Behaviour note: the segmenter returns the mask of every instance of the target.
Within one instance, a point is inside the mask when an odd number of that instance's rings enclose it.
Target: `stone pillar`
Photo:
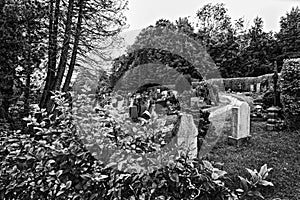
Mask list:
[[[266,127],[267,131],[273,131],[278,130],[282,127],[283,123],[283,121],[279,118],[280,108],[278,107],[273,106],[273,107],[268,108],[267,111],[267,123]]]

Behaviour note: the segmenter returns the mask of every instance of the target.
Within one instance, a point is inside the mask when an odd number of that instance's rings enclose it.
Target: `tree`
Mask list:
[[[236,27],[232,25],[230,16],[227,14],[227,10],[224,4],[216,4],[215,5],[209,4],[205,5],[197,11],[198,27],[197,37],[201,43],[202,42],[205,46],[208,53],[211,57],[223,77],[229,77],[236,76],[238,71],[237,68],[239,64],[239,52],[242,45],[243,47],[242,38],[243,39],[240,35],[239,30],[240,32],[243,28],[244,23],[242,19],[237,20]]]
[[[42,42],[45,37],[45,25],[44,20],[45,14],[44,10],[46,5],[43,2],[26,0],[21,5],[20,9],[23,10],[21,17],[25,22],[22,27],[23,37],[23,47],[20,58],[20,64],[23,69],[18,71],[19,78],[23,76],[25,80],[24,97],[24,114],[27,115],[29,111],[29,107],[30,103],[33,99],[31,99],[32,85],[34,84],[31,79],[33,74],[36,70],[40,70],[40,65],[45,56],[45,44]]]
[[[199,30],[197,36],[207,48],[207,51],[215,63],[224,78],[231,77],[256,76],[272,72],[271,65],[273,61],[278,53],[278,48],[277,50],[275,39],[272,33],[265,33],[263,30],[263,23],[262,19],[258,17],[254,19],[254,25],[248,30],[245,29],[244,21],[243,18],[236,20],[235,24],[231,24],[231,19],[228,14],[224,4],[215,4],[217,5],[208,4],[199,9],[197,13]]]
[[[199,38],[203,41],[206,46],[212,45],[219,42],[223,42],[226,38],[227,33],[232,30],[232,28],[231,19],[227,13],[227,9],[225,8],[225,4],[221,3],[218,3],[214,5],[210,3],[205,5],[201,8],[196,13],[198,21],[197,25],[199,29],[198,32]]]
[[[0,66],[0,75],[1,79],[0,88],[0,104],[1,110],[0,117],[8,120],[8,110],[11,103],[11,99],[13,95],[14,79],[15,73],[15,69],[17,65],[17,55],[19,54],[19,50],[21,45],[18,40],[21,36],[20,30],[17,30],[18,24],[17,15],[13,12],[8,12],[14,7],[8,7],[8,1],[1,1],[0,6]]]
[[[78,57],[81,56],[81,61],[85,59],[87,52],[95,51],[100,53],[108,47],[106,41],[107,38],[112,37],[119,33],[124,25],[125,20],[123,13],[127,5],[127,1],[121,0],[117,0],[111,1],[107,0],[103,1],[99,0],[80,0],[76,1],[72,0],[68,0],[67,4],[61,4],[61,0],[50,0],[49,5],[49,12],[48,29],[49,33],[48,42],[48,62],[46,83],[39,107],[51,109],[52,105],[50,99],[52,91],[56,90],[67,91],[69,88],[74,70],[77,64],[79,65]],[[58,30],[64,29],[64,34],[58,34]]]
[[[278,39],[279,49],[281,49],[281,56],[278,57],[279,65],[282,65],[283,61],[283,59],[287,59],[300,57],[300,11],[299,7],[293,7],[291,11],[287,13],[286,14],[286,15],[281,17],[280,22],[280,30],[278,34],[276,34],[276,38]]]
[[[240,66],[243,76],[258,76],[269,73],[272,73],[273,69],[272,68],[272,64],[274,60],[276,55],[274,49],[275,39],[272,32],[267,33],[263,31],[263,19],[257,16],[254,20],[254,25],[249,29],[245,35],[248,42],[248,44],[242,51],[241,57],[243,61]]]
[[[183,18],[180,17],[177,21],[176,19],[175,25],[176,23],[176,28],[181,32],[189,36],[190,37],[195,38],[196,36],[194,28],[190,21],[189,21],[187,17],[183,17]]]
[[[44,55],[43,40],[44,34],[43,30],[44,4],[42,1],[32,1],[28,0],[20,1],[12,1],[8,0],[2,2],[0,10],[1,14],[0,19],[0,33],[1,45],[0,60],[1,76],[0,96],[3,96],[2,103],[2,107],[4,108],[5,118],[8,118],[8,110],[11,104],[17,101],[22,93],[23,98],[21,99],[24,103],[25,115],[28,111],[31,97],[32,80],[32,75],[34,71],[39,69],[41,61]]]
[[[217,76],[216,70],[215,66],[203,47],[202,44],[195,39],[192,26],[187,19],[180,19],[174,24],[167,20],[162,19],[157,21],[155,26],[150,26],[142,30],[136,38],[134,44],[129,47],[126,54],[116,59],[113,65],[112,74],[111,78],[114,85],[125,73],[127,71],[139,66],[149,64],[148,67],[154,67],[150,64],[160,64],[172,68],[185,75],[189,75],[194,79],[201,80],[210,76]],[[157,74],[154,71],[153,74]]]

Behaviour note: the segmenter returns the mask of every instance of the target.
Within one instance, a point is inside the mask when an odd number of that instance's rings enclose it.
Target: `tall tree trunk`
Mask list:
[[[31,44],[31,35],[30,26],[28,22],[27,24],[27,29],[28,45],[26,46],[28,53],[29,54],[25,54],[26,56],[26,64],[27,70],[25,67],[26,71],[26,81],[24,95],[25,98],[24,103],[24,114],[27,116],[29,114],[30,106],[29,97],[30,99],[30,92],[31,76],[32,72],[31,67],[31,50],[29,44]]]
[[[58,67],[57,74],[55,82],[55,90],[60,90],[61,84],[67,63],[69,47],[70,45],[71,29],[73,13],[74,4],[74,0],[69,0],[69,4],[68,8],[67,19],[65,25],[65,31],[63,45],[59,63]]]
[[[40,103],[40,107],[42,108],[46,108],[49,103],[51,95],[51,90],[53,90],[55,85],[56,62],[57,52],[57,43],[58,27],[60,3],[60,0],[50,0],[50,6],[49,27],[49,31],[48,62],[48,68],[45,87],[42,96]],[[55,12],[54,9],[54,1],[55,3]]]
[[[24,104],[24,114],[27,116],[29,112],[30,102],[29,103],[30,93],[30,87],[31,81],[30,83],[31,74],[31,70],[29,65],[27,70],[26,68],[26,82],[24,96],[25,97]]]
[[[75,39],[72,54],[70,63],[67,75],[64,83],[63,90],[64,92],[68,91],[70,84],[76,61],[77,53],[79,44],[79,40],[81,35],[82,23],[83,15],[83,11],[85,4],[85,0],[80,0],[79,3],[79,11],[77,23],[75,37]]]

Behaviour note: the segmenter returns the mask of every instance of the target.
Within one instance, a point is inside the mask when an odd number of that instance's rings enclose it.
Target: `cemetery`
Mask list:
[[[0,200],[143,200],[300,200],[300,31],[300,8],[294,7],[280,18],[278,31],[265,31],[263,18],[258,16],[251,22],[231,18],[224,3],[206,4],[197,10],[195,17],[180,17],[175,21],[161,19],[131,35],[123,32],[128,28],[126,12],[134,1],[118,0],[80,0],[20,1],[6,0],[0,3]],[[180,1],[173,1],[164,12],[176,10],[172,6]],[[155,8],[157,12],[164,5],[161,1]],[[144,20],[146,13],[136,19]],[[151,6],[143,6],[151,11]]]

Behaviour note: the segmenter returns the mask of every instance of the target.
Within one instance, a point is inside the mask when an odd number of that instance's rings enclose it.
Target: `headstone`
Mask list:
[[[250,87],[250,91],[253,92],[254,92],[254,85],[251,84]]]
[[[121,109],[125,103],[124,104],[125,100],[120,100],[122,101],[118,101],[117,104],[118,109]]]
[[[247,102],[237,101],[233,107],[232,108],[232,124],[231,122],[232,130],[232,135],[228,137],[230,145],[231,144],[233,144],[238,146],[250,137],[250,107]]]
[[[191,107],[199,107],[199,97],[191,97]]]
[[[181,117],[181,121],[177,135],[177,144],[182,147],[184,152],[182,153],[188,154],[189,158],[192,159],[197,157],[198,150],[197,149],[197,142],[198,130],[194,122],[193,117],[191,114],[183,114]]]
[[[117,100],[116,99],[112,99],[111,104],[112,102],[112,106],[116,108],[117,106]]]
[[[257,83],[256,88],[256,92],[259,93],[261,92],[261,83]]]
[[[216,99],[216,94],[214,92],[212,87],[209,87],[209,97],[214,104],[214,105],[218,105],[217,98]]]
[[[130,106],[129,109],[129,114],[130,118],[135,119],[139,118],[138,117],[138,113],[137,106],[133,105],[134,106]]]

